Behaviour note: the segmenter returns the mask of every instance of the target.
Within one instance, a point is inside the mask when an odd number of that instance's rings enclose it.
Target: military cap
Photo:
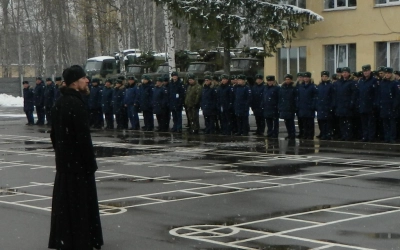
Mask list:
[[[237,76],[237,79],[244,80],[246,80],[247,79],[245,75],[243,74],[241,74]]]
[[[362,71],[367,71],[371,70],[371,65],[367,64],[368,65],[363,65],[362,67]]]
[[[303,75],[305,77],[311,77],[312,73],[311,75],[311,72],[304,72]]]
[[[108,82],[112,83],[112,79],[108,78],[107,78],[104,83]]]
[[[136,78],[133,76],[128,76],[127,79],[130,80],[135,80],[136,82]]]
[[[143,74],[141,78],[145,80],[146,80],[150,81],[151,80],[149,75],[145,74]]]
[[[290,74],[286,74],[284,77],[284,79],[288,78],[292,80],[293,80],[293,76]]]
[[[100,83],[100,79],[96,78],[93,78],[92,81],[93,84],[95,82],[99,84]]]
[[[115,84],[122,84],[122,80],[120,79],[116,79]]]
[[[212,77],[209,75],[207,75],[203,78],[206,80],[212,80]]]
[[[363,76],[363,71],[359,71],[358,73],[358,77],[363,77],[364,75]]]
[[[175,71],[171,73],[171,77],[174,76],[178,76],[178,72]]]
[[[55,76],[55,81],[61,81],[62,79],[62,77],[58,77],[60,76],[56,77]]]
[[[255,77],[255,79],[259,79],[263,80],[263,75],[259,74],[256,74]]]
[[[118,75],[117,79],[124,80],[125,80],[125,76],[121,76],[123,75],[119,76]]]
[[[379,66],[376,71],[378,72],[385,71],[386,67],[384,66]]]
[[[358,72],[352,72],[351,75],[357,77],[358,77]]]
[[[322,71],[321,74],[321,76],[325,76],[324,75],[329,77],[330,76],[330,72],[328,71]]]
[[[398,70],[394,71],[393,72],[393,73],[400,76],[400,71],[396,71]]]
[[[237,75],[231,75],[230,78],[230,80],[234,80],[237,79],[236,76]]]
[[[29,84],[29,82],[27,81],[23,81],[22,84],[24,85],[25,84]]]
[[[52,78],[46,78],[46,81],[52,81]]]
[[[266,76],[266,80],[269,81],[275,81],[275,76],[271,75],[267,75],[269,76]]]
[[[36,80],[42,80],[42,77],[38,77],[40,76],[36,77]]]
[[[304,75],[304,73],[302,72],[298,72],[297,75],[297,77],[303,77]]]
[[[163,77],[164,82],[169,82],[170,78],[168,74],[165,74]]]
[[[190,73],[188,75],[187,73],[187,78],[190,79],[196,79],[195,75]]]
[[[337,80],[337,74],[333,74],[332,76],[332,80]]]
[[[343,72],[346,72],[351,73],[351,69],[348,67],[345,67],[341,68],[342,73]]]
[[[336,73],[342,73],[342,68],[338,67],[336,70]]]
[[[213,75],[212,80],[219,81],[219,77],[218,76],[214,76]]]
[[[375,76],[379,76],[379,72],[375,70],[376,71],[372,71],[372,74]]]
[[[229,81],[229,75],[225,74],[222,74],[221,77],[221,79],[228,79]]]
[[[387,73],[393,73],[393,68],[389,67],[386,67],[384,71]]]
[[[159,82],[163,82],[163,78],[162,77],[158,77],[156,81]]]

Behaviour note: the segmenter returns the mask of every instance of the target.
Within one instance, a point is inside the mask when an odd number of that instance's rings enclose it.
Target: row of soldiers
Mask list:
[[[118,129],[128,129],[129,120],[132,130],[140,130],[139,113],[143,113],[143,130],[150,131],[154,130],[154,114],[158,118],[158,131],[169,131],[171,116],[173,123],[171,132],[182,132],[182,112],[185,108],[188,124],[188,133],[199,134],[199,108],[203,112],[205,123],[204,133],[212,134],[218,131],[224,135],[249,135],[249,110],[253,111],[257,127],[255,135],[263,135],[267,126],[267,137],[277,138],[279,133],[279,119],[284,119],[289,139],[296,138],[295,123],[295,115],[297,117],[299,128],[298,138],[314,139],[314,121],[317,116],[320,133],[318,137],[324,140],[332,139],[394,142],[397,138],[400,97],[399,73],[388,67],[379,67],[376,72],[371,71],[371,65],[364,65],[361,72],[352,73],[348,67],[338,68],[331,78],[329,71],[322,71],[320,83],[314,83],[310,72],[299,72],[295,82],[292,75],[287,74],[282,84],[277,83],[274,76],[270,75],[265,78],[260,74],[255,76],[256,82],[253,86],[249,86],[244,75],[232,76],[222,75],[220,79],[206,75],[203,86],[196,82],[195,75],[188,75],[185,84],[176,72],[162,78],[153,83],[148,75],[143,75],[140,83],[133,77],[128,77],[126,84],[123,77],[117,79],[114,86],[109,78],[102,87],[98,79],[93,79],[90,84],[90,93],[85,97],[90,115],[90,123],[95,128],[102,128],[105,119],[107,129],[113,129],[115,117]],[[38,77],[34,91],[26,90],[33,93],[34,99],[38,114],[38,124],[45,122],[39,118],[40,106],[45,110],[50,109],[53,104],[50,99],[55,100],[62,80],[56,77],[56,85],[50,79],[46,79],[46,87]],[[40,88],[43,88],[43,105],[37,105],[40,93]],[[27,114],[29,124],[34,124]],[[54,92],[49,91],[53,86]]]

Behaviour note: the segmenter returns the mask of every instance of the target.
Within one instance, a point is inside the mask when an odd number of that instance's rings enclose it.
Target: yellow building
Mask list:
[[[264,75],[276,75],[279,81],[283,81],[283,76],[289,72],[295,77],[297,72],[310,71],[315,81],[319,81],[321,71],[328,70],[331,74],[335,73],[337,67],[350,67],[352,71],[360,71],[363,64],[370,64],[374,70],[380,66],[392,67],[396,70],[400,70],[400,0],[299,0],[281,0],[285,2],[312,10],[324,17],[324,21],[305,27],[304,31],[299,32],[291,44],[287,44],[285,48],[280,48],[274,56],[265,59]]]

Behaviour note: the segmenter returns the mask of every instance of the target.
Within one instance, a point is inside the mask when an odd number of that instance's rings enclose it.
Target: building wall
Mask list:
[[[353,71],[360,71],[363,64],[371,64],[373,69],[381,65],[375,65],[375,43],[379,42],[400,41],[400,27],[399,23],[400,11],[400,5],[394,5],[378,7],[375,6],[375,0],[358,0],[357,5],[354,9],[338,10],[324,10],[324,0],[307,0],[307,8],[323,16],[325,21],[316,23],[307,27],[296,35],[297,37],[291,44],[287,44],[286,47],[293,46],[291,47],[307,46],[307,70],[313,73],[317,79],[321,71],[325,70],[325,45],[336,44],[343,44],[356,43],[356,69],[350,69]],[[278,75],[278,56],[276,56],[265,59],[265,75]]]

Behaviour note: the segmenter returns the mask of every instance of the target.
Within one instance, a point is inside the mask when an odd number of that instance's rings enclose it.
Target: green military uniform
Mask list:
[[[200,103],[202,91],[202,86],[197,83],[197,81],[194,81],[194,83],[189,85],[186,92],[185,101],[185,106],[188,122],[189,128],[189,132],[194,133],[198,133],[200,127],[199,122],[199,113]],[[189,76],[189,79],[194,79],[194,76]]]

